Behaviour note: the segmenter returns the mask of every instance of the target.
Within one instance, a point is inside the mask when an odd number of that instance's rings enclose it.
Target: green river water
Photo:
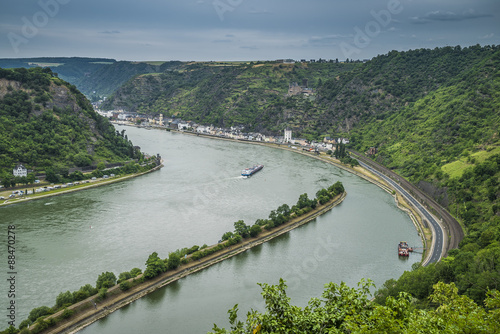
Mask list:
[[[403,239],[416,248],[423,245],[409,217],[396,207],[392,196],[366,181],[330,165],[292,152],[253,145],[209,139],[157,130],[148,130],[131,127],[116,127],[120,130],[125,129],[129,138],[145,152],[162,155],[166,165],[162,170],[120,183],[61,196],[0,208],[0,247],[6,250],[8,225],[16,225],[16,326],[26,317],[31,309],[42,305],[53,306],[57,295],[66,290],[73,291],[88,283],[94,285],[99,274],[108,270],[118,274],[136,267],[144,269],[148,255],[155,251],[164,259],[174,249],[216,243],[224,232],[233,230],[233,222],[243,219],[249,226],[284,203],[294,205],[300,194],[307,192],[311,198],[320,189],[340,180],[348,193],[344,202],[319,218],[278,238],[181,280],[139,300],[84,329],[80,333],[207,333],[215,323],[227,327],[227,310],[238,302],[241,316],[251,308],[263,310],[258,282],[276,284],[281,276],[289,283],[288,291],[293,303],[304,307],[310,297],[320,297],[325,283],[344,281],[353,287],[361,278],[370,278],[380,287],[387,279],[398,277],[420,259],[420,254],[412,254],[409,259],[398,259],[397,243]],[[0,283],[0,302],[5,315],[0,322],[0,328],[7,328],[8,286]],[[258,163],[265,165],[264,169],[249,179],[240,178],[241,170]],[[2,283],[8,278],[7,255],[4,254],[0,268]]]

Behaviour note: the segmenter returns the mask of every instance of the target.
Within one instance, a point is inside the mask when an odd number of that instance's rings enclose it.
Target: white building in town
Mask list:
[[[284,130],[284,142],[291,142],[292,140],[292,130],[287,128],[287,129]]]
[[[26,177],[27,175],[27,170],[22,164],[18,164],[13,170],[13,175],[16,177]]]

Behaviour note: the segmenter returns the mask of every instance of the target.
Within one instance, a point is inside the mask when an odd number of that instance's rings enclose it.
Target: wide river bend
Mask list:
[[[163,258],[176,249],[190,246],[216,243],[224,232],[233,230],[233,222],[242,219],[251,226],[257,218],[265,218],[282,203],[295,204],[300,194],[307,192],[312,198],[318,190],[340,180],[349,194],[342,204],[308,224],[272,241],[185,278],[139,300],[84,329],[81,333],[207,333],[215,323],[227,327],[227,310],[238,302],[241,317],[251,308],[263,310],[258,281],[276,285],[280,277],[288,281],[291,302],[303,307],[311,297],[320,297],[325,283],[344,281],[353,287],[363,277],[370,278],[380,287],[388,278],[397,278],[414,263],[420,261],[420,254],[412,254],[409,259],[398,259],[396,248],[399,240],[406,240],[411,246],[422,247],[420,238],[408,215],[396,207],[393,197],[371,183],[326,163],[288,151],[253,145],[190,136],[163,131],[117,126],[118,131],[124,129],[129,138],[145,152],[162,155],[166,165],[162,170],[123,182],[61,196],[0,208],[1,248],[6,249],[8,225],[16,225],[16,303],[17,307],[16,326],[26,317],[32,308],[43,305],[54,306],[56,295],[65,290],[73,291],[88,283],[95,284],[98,275],[108,270],[118,274],[136,267],[144,269],[147,257],[155,250]],[[265,169],[248,179],[239,177],[241,170],[257,163],[265,164]],[[5,314],[8,301],[6,284],[1,284],[0,302]],[[3,283],[7,278],[7,259],[5,255],[4,268],[0,271]],[[1,320],[0,328],[7,328],[7,320]]]

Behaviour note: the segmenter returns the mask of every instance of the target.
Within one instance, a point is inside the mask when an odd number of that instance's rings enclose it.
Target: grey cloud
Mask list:
[[[489,39],[494,37],[494,33],[489,33],[491,34],[487,34],[480,37],[480,39]]]
[[[271,12],[266,9],[252,9],[247,12],[250,14],[254,14],[252,15],[261,14],[269,14],[273,13]]]
[[[214,40],[211,42],[216,43],[230,43],[234,41],[230,39],[216,39],[218,40]]]
[[[314,46],[319,46],[336,45],[338,41],[338,40],[353,37],[349,35],[345,35],[335,34],[334,35],[320,36],[314,36],[308,39],[308,44]]]
[[[422,24],[429,23],[435,21],[447,22],[454,21],[465,21],[463,20],[482,18],[490,17],[494,16],[490,14],[485,14],[477,13],[471,9],[459,14],[449,11],[435,11],[429,12],[423,16],[419,16],[411,17],[412,23],[417,24]]]
[[[25,57],[75,55],[87,55],[121,59],[125,57],[136,60],[161,59],[218,59],[329,58],[341,56],[339,46],[340,42],[353,43],[358,28],[365,32],[368,23],[378,22],[370,12],[382,13],[388,10],[388,0],[272,0],[216,0],[228,5],[223,13],[225,20],[221,21],[213,0],[168,1],[162,0],[108,0],[64,1],[65,5],[60,5],[59,10],[37,34],[28,38],[23,33],[26,29],[26,22],[33,24],[35,14],[43,12],[39,4],[50,0],[30,1],[3,0],[9,5],[0,6],[0,49],[3,57]],[[391,26],[384,27],[357,56],[361,58],[368,58],[392,50],[439,46],[449,43],[465,46],[480,42],[498,44],[500,40],[499,33],[491,34],[499,29],[497,19],[500,15],[500,0],[480,0],[417,1],[400,0],[404,9],[400,14],[391,16]],[[19,53],[14,52],[13,42],[6,37],[15,34],[28,41],[19,45]],[[431,43],[425,42],[430,38],[436,39],[444,35],[447,40]],[[148,49],[136,47],[142,43],[150,44]],[[404,40],[392,37],[400,34],[406,36]],[[440,24],[439,30],[433,26]],[[419,38],[410,38],[413,34]],[[476,10],[466,10],[472,7]]]

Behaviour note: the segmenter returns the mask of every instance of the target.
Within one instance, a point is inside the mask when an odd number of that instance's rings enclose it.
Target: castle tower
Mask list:
[[[159,119],[159,125],[161,126],[165,125],[163,123],[163,114],[160,114]]]
[[[284,131],[284,142],[291,142],[292,140],[292,130],[288,128],[287,127]]]

